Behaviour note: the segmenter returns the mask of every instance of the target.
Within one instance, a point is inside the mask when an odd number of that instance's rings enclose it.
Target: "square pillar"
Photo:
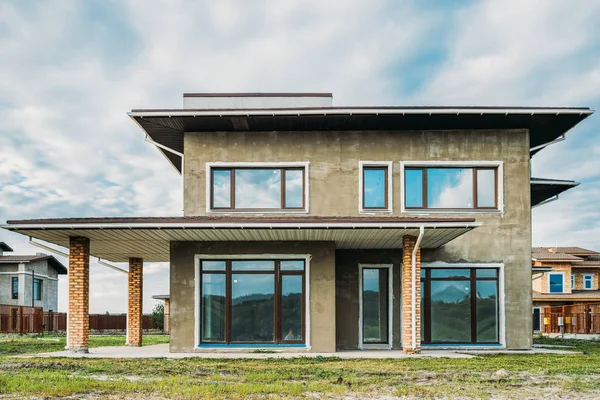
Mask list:
[[[415,285],[413,288],[412,275],[412,255],[416,244],[417,238],[413,236],[403,236],[403,243],[402,285],[402,294],[401,298],[402,306],[402,346],[404,351],[408,353],[419,352],[421,344],[421,307],[420,262],[420,249],[416,252],[415,275]],[[415,348],[413,348],[413,331],[412,296],[414,290],[416,299],[415,304],[415,338],[416,336]]]
[[[142,299],[143,293],[143,260],[140,258],[130,258],[129,261],[128,286],[128,302],[127,325],[127,345],[132,346],[142,346],[142,323],[143,303]]]
[[[70,237],[69,269],[68,273],[69,285],[68,317],[67,336],[67,347],[70,351],[80,353],[87,353],[89,341],[89,262],[90,242],[88,238],[84,237]]]

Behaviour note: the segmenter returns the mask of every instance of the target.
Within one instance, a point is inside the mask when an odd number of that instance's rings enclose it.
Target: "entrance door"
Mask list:
[[[392,338],[392,292],[391,288],[392,276],[392,265],[361,264],[359,267],[359,348],[391,348]]]
[[[541,308],[537,307],[533,307],[533,331],[536,332],[540,332],[541,330]]]

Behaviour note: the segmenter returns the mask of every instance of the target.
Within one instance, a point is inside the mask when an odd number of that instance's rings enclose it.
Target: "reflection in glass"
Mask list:
[[[231,315],[231,338],[233,342],[274,342],[274,274],[232,274]]]
[[[476,277],[479,278],[496,278],[497,276],[497,271],[499,271],[495,268],[478,268],[480,269],[476,269]]]
[[[428,192],[427,205],[430,208],[473,208],[473,170],[469,168],[429,168],[427,171],[427,194]]]
[[[302,276],[298,275],[281,275],[281,338],[285,341],[298,341],[302,339]]]
[[[299,271],[304,270],[304,261],[302,260],[287,260],[285,261],[281,261],[280,264],[280,269],[283,271],[290,271],[294,270]]]
[[[470,278],[470,269],[431,269],[431,278]]]
[[[468,280],[462,281],[431,281],[431,342],[471,342],[471,316],[470,293],[470,283]]]
[[[550,293],[563,293],[563,280],[564,276],[561,274],[550,274],[549,277],[549,288]]]
[[[205,271],[225,271],[226,267],[226,262],[224,261],[202,261],[202,269]]]
[[[414,170],[406,169],[405,172],[405,197],[406,207],[423,207],[423,170]]]
[[[370,268],[368,269],[363,269],[362,283],[363,311],[363,343],[388,343],[388,270],[381,268]]]
[[[301,208],[303,205],[303,170],[292,170],[290,169],[285,171],[285,203],[284,207],[291,208]]]
[[[225,300],[226,292],[225,287],[226,279],[225,274],[202,274],[202,283],[201,288],[202,300],[202,332],[201,336],[203,342],[225,342],[225,317],[226,313],[225,306]]]
[[[231,265],[232,271],[248,271],[252,270],[261,271],[274,271],[274,261],[266,260],[259,260],[257,261],[232,261]]]
[[[363,168],[363,183],[364,187],[363,196],[363,208],[385,208],[386,206],[385,179],[386,181],[386,168]]]
[[[477,207],[495,207],[496,203],[496,193],[495,195],[496,185],[495,170],[491,169],[479,169],[477,172]]]
[[[218,207],[227,208],[231,208],[231,170],[213,170],[213,207],[220,208]]]
[[[477,342],[491,342],[496,343],[499,341],[498,334],[498,304],[497,281],[476,281],[476,302],[477,324]]]
[[[248,208],[252,209],[263,208],[281,208],[281,169],[235,169],[235,208]]]

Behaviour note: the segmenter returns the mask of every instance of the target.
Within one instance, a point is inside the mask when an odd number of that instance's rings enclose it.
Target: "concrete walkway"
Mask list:
[[[503,353],[508,354],[535,354],[539,353],[564,354],[576,354],[576,352],[538,348],[528,351],[464,350],[450,350],[446,349],[434,350],[424,350],[418,354],[410,355],[401,351],[379,350],[343,351],[332,353],[284,352],[275,352],[271,353],[240,351],[208,351],[189,353],[170,353],[168,343],[141,347],[116,346],[92,348],[88,354],[73,353],[66,351],[20,356],[18,357],[57,357],[80,358],[166,358],[175,359],[193,357],[216,359],[252,359],[314,357],[320,356],[325,357],[336,357],[344,359],[391,359],[433,357],[460,358],[472,358],[478,355]]]

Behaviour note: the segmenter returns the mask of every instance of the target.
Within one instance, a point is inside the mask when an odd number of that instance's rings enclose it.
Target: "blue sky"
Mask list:
[[[180,107],[182,92],[297,91],[333,91],[335,105],[507,105],[600,107],[600,1],[580,0],[575,4],[559,0],[521,1],[345,1],[343,6],[318,0],[305,0],[296,2],[256,1],[52,1],[0,0],[0,195],[0,221],[29,217],[181,215],[180,178],[154,147],[144,142],[142,132],[124,113],[133,108]],[[568,139],[539,153],[532,159],[533,176],[579,180],[583,184],[554,203],[533,210],[533,245],[579,245],[600,250],[600,146],[597,141],[600,119],[596,114],[569,133]],[[126,277],[93,263],[91,277],[91,312],[117,312],[126,310]],[[167,265],[150,263],[145,269],[145,312],[152,308],[151,294],[168,293]],[[2,231],[0,237],[20,253],[37,252],[22,236]],[[60,305],[66,306],[66,280],[61,281]]]

